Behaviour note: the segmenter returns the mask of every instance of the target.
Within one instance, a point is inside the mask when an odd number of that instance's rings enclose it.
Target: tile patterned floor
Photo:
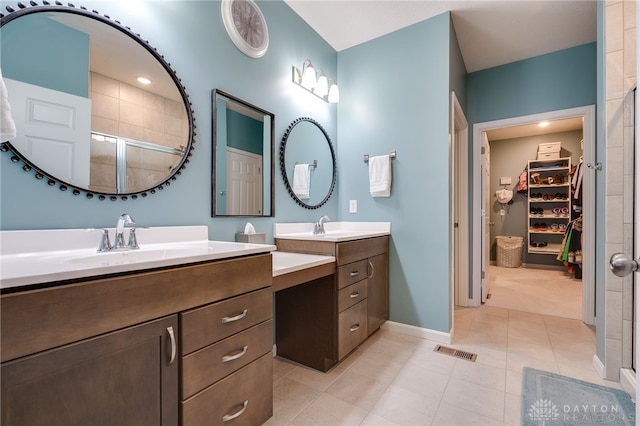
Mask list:
[[[562,269],[556,269],[548,270],[544,269],[506,268],[490,265],[488,269],[488,291],[491,296],[486,302],[487,306],[499,307],[560,317],[578,319],[582,319],[582,281],[574,278],[568,273]]]
[[[266,424],[270,426],[325,425],[329,426],[350,425],[520,425],[521,376],[522,366],[529,366],[617,388],[620,384],[600,379],[592,366],[592,356],[595,351],[595,332],[578,320],[543,315],[483,305],[479,308],[457,308],[455,312],[455,335],[450,346],[478,354],[477,362],[472,362],[433,352],[435,342],[380,329],[350,356],[326,374],[274,357],[274,415]]]

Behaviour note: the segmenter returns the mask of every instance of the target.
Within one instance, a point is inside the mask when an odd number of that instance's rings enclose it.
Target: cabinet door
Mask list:
[[[368,258],[369,266],[369,276],[367,280],[368,322],[368,334],[370,335],[382,325],[389,317],[389,290],[388,253]]]
[[[23,358],[3,364],[1,368],[2,416],[2,426],[46,425],[61,426],[91,426],[134,425],[165,426],[178,424],[178,404],[177,315],[161,319]]]

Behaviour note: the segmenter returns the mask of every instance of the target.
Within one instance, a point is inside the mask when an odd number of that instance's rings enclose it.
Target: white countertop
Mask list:
[[[78,229],[30,231],[0,231],[0,289],[7,289],[24,286],[92,277],[117,273],[132,272],[177,265],[271,252],[277,249],[274,245],[241,243],[207,240],[208,230],[206,226],[199,227],[162,227],[136,230],[140,250],[120,251],[96,253],[100,238],[100,233],[94,230]]]
[[[313,235],[314,223],[274,223],[274,238],[303,240],[324,241],[339,242],[355,240],[380,236],[390,235],[391,231],[391,222],[326,222],[324,225],[325,235]]]
[[[335,257],[329,256],[307,254],[275,251],[272,252],[273,264],[273,277],[282,275],[321,265],[335,262]]]

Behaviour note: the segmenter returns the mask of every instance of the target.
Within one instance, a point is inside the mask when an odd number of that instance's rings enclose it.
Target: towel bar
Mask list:
[[[310,167],[317,168],[317,160],[313,160],[313,162],[309,164]],[[300,164],[299,162],[296,162],[295,161],[294,166]]]
[[[396,151],[392,151],[389,155],[389,156],[393,161],[396,157]],[[368,163],[369,161],[369,155],[367,154],[365,154],[363,159],[364,163]]]

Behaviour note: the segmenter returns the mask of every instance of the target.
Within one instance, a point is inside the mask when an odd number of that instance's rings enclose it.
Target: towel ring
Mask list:
[[[396,156],[396,151],[392,151],[389,155],[389,156],[391,160],[395,160]],[[367,154],[365,154],[363,159],[364,163],[368,163],[369,161],[369,155]]]

